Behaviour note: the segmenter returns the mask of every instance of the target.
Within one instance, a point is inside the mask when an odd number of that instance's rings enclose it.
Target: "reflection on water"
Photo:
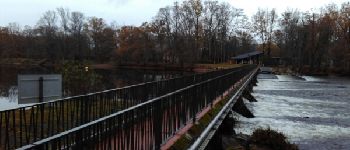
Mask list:
[[[117,69],[115,70],[93,70],[100,78],[99,85],[89,85],[90,88],[85,90],[79,90],[85,93],[99,91],[115,88],[123,87],[129,85],[145,82],[166,79],[189,74],[193,74],[190,72],[170,72],[168,71],[164,72],[160,71],[140,70]],[[4,67],[0,67],[0,111],[8,109],[15,108],[22,105],[17,104],[18,93],[17,88],[17,74],[45,74],[56,73],[60,72],[51,68],[24,68]],[[75,92],[66,92],[69,91],[74,91],[77,87],[71,85],[83,85],[86,79],[80,78],[81,79],[72,80],[73,83],[65,83],[68,85],[63,85],[65,96],[70,96],[77,95],[76,92],[73,94],[71,94]],[[82,92],[77,94],[83,94]]]
[[[260,127],[270,127],[286,134],[290,141],[299,145],[301,149],[313,149],[317,150],[330,149],[350,149],[350,79],[337,77],[314,77],[310,76],[296,77],[284,75],[263,75],[258,78],[259,83],[254,89],[254,95],[259,102],[251,103],[246,102],[248,106],[253,112],[256,118],[248,119],[240,117],[240,123],[236,131],[244,133],[251,134],[254,129]]]

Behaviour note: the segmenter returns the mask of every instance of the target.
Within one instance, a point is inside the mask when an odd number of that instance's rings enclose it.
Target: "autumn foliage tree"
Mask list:
[[[350,47],[349,49],[350,42],[349,38],[350,32],[350,20],[348,19],[350,15],[350,2],[342,3],[340,9],[336,4],[331,4],[317,10],[303,13],[296,10],[288,10],[282,13],[282,17],[279,22],[279,30],[275,30],[275,42],[282,48],[282,57],[286,65],[290,65],[295,69],[300,71],[304,68],[308,68],[309,71],[314,72],[326,69],[334,69],[343,72],[350,71]]]
[[[154,40],[152,35],[150,31],[151,30],[147,23],[144,23],[144,25],[140,27],[125,26],[121,28],[119,32],[118,33],[118,41],[119,45],[117,53],[118,54],[120,63],[130,62],[139,64],[140,63],[144,63],[155,62],[155,61],[154,57],[157,55],[154,50],[155,48]]]
[[[27,26],[23,28],[14,22],[5,27],[0,27],[0,58],[16,58],[41,59],[53,64],[56,64],[64,60],[87,60],[97,63],[107,63],[112,60],[121,64],[170,64],[179,65],[201,63],[219,63],[226,62],[236,55],[258,49],[263,50],[269,60],[274,54],[274,50],[278,49],[283,64],[297,71],[301,71],[306,68],[313,72],[329,69],[341,72],[350,71],[350,2],[345,2],[340,5],[330,4],[322,8],[304,12],[294,9],[288,9],[283,12],[279,13],[274,9],[265,9],[261,8],[250,18],[244,14],[243,10],[232,6],[228,3],[211,0],[185,0],[159,9],[158,13],[152,19],[139,26],[116,26],[108,23],[102,18],[85,16],[83,13],[62,8],[45,12],[39,19],[38,23],[34,27]]]

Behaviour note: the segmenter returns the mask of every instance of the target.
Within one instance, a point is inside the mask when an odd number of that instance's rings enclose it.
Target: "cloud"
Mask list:
[[[26,25],[35,25],[44,12],[48,10],[54,10],[58,7],[68,8],[72,11],[79,11],[84,13],[87,17],[92,16],[103,18],[109,22],[115,21],[121,25],[141,25],[142,22],[147,21],[151,21],[152,17],[154,17],[160,8],[168,5],[172,5],[176,1],[182,2],[184,0],[0,0],[0,26],[5,26],[10,22],[17,22],[23,26]],[[332,2],[340,3],[348,0],[319,0],[316,2],[312,0],[238,0],[219,0],[219,2],[228,2],[233,6],[237,8],[243,8],[246,14],[249,16],[255,13],[258,7],[265,8],[271,8],[276,7],[279,14],[287,8],[285,7],[295,8],[297,7],[303,11],[313,8],[318,8]]]
[[[127,5],[133,0],[108,0],[108,2],[115,5],[119,7],[121,7],[125,5]]]

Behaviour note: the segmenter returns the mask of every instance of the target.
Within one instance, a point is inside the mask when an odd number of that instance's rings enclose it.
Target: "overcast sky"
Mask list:
[[[183,1],[181,0],[0,0],[0,26],[6,26],[11,22],[19,23],[22,27],[26,25],[34,26],[44,12],[48,10],[54,10],[58,7],[68,8],[72,11],[78,11],[82,12],[87,16],[94,16],[104,18],[109,23],[114,21],[119,25],[140,25],[142,22],[149,21],[155,16],[159,8],[169,5],[171,5],[176,1]],[[278,14],[287,8],[297,8],[303,11],[309,10],[312,8],[318,8],[327,4],[334,3],[339,4],[350,0],[218,0],[228,2],[233,6],[237,8],[243,8],[246,14],[249,16],[256,12],[257,8],[277,8]]]

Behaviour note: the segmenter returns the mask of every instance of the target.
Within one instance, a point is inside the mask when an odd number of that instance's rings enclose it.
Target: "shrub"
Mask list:
[[[274,150],[297,150],[298,148],[296,145],[289,143],[283,133],[272,130],[269,128],[265,129],[261,128],[257,129],[253,132],[251,139],[252,142],[259,146],[262,146],[270,148]]]

